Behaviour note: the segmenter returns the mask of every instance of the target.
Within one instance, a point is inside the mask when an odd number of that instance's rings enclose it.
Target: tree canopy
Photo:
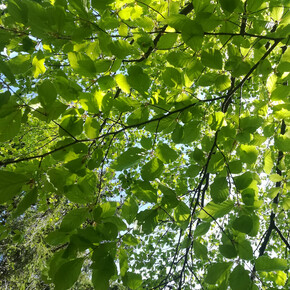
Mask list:
[[[290,50],[288,46],[290,27],[289,0],[167,0],[3,0],[1,5],[0,32],[0,206],[0,284],[2,289],[231,289],[290,289],[289,270],[289,245],[290,171],[290,101],[289,92]]]

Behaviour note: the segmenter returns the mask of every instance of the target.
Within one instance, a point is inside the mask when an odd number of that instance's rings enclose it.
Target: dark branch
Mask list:
[[[242,80],[231,90],[228,93],[225,97],[225,100],[222,107],[223,108],[222,111],[225,112],[227,108],[230,101],[231,101],[232,97],[237,90],[241,87],[243,86],[243,85],[246,81],[257,68],[260,63],[271,53],[281,40],[282,39],[276,39],[274,42],[274,43],[266,52],[256,64],[252,66],[252,67]]]
[[[289,243],[278,228],[277,227],[275,224],[274,228],[279,235],[282,240],[288,249],[290,250],[290,244]]]
[[[153,46],[150,46],[143,56],[141,58],[133,60],[128,60],[124,59],[123,62],[141,62],[148,58],[151,54],[157,45],[161,37],[165,31],[168,26],[169,25],[164,25],[160,30],[160,31],[153,41]],[[194,4],[190,3],[180,11],[180,14],[185,15],[189,14],[193,9],[193,5]]]

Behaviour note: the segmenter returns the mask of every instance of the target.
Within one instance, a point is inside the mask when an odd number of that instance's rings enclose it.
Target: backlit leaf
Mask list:
[[[175,161],[178,157],[178,155],[176,151],[171,148],[166,144],[164,143],[160,143],[162,144],[158,144],[158,146],[156,150],[156,156],[164,163],[170,163]]]
[[[240,290],[249,289],[251,282],[249,275],[249,271],[246,271],[243,266],[239,265],[232,271],[232,272],[230,275],[229,282],[232,290]]]
[[[38,56],[34,56],[33,61],[32,59],[33,72],[34,78],[38,78],[39,75],[45,73],[46,69],[44,65],[44,63],[45,59],[43,58],[38,58]]]
[[[60,266],[60,267],[56,272],[53,278],[53,281],[55,285],[55,289],[60,289],[58,290],[67,289],[73,286],[73,285],[77,280],[80,274],[84,259],[82,258],[78,258],[67,262]]]
[[[11,199],[16,195],[21,193],[21,190],[22,186],[26,184],[29,180],[25,175],[17,173],[1,170],[0,171],[0,204],[1,204]]]
[[[120,171],[124,169],[129,168],[137,164],[139,164],[138,163],[142,157],[142,152],[143,154],[144,150],[136,147],[132,147],[134,148],[130,148],[117,158],[116,162],[113,164],[113,168],[116,170]]]
[[[142,282],[142,276],[139,274],[138,274],[131,272],[127,272],[123,278],[123,282],[125,286],[127,286],[131,289],[137,289],[141,286]]]
[[[220,263],[214,263],[208,266],[207,273],[205,278],[205,282],[209,284],[214,285],[225,276],[230,269],[232,265],[232,263],[228,262],[222,262]]]
[[[164,167],[164,165],[162,161],[161,160],[157,158],[154,158],[152,159],[142,167],[141,171],[141,175],[143,179],[143,180],[148,181],[154,180],[156,178],[160,176],[163,171]]]
[[[244,233],[248,233],[252,230],[253,224],[253,222],[250,216],[245,215],[241,215],[241,216],[234,220],[233,224],[233,228],[239,231]]]
[[[284,259],[276,258],[272,258],[265,256],[261,256],[256,260],[255,265],[257,271],[263,271],[268,272],[280,270],[282,271],[286,269],[287,267],[287,261]]]
[[[212,220],[213,222],[213,218],[217,218],[222,217],[229,212],[230,212],[234,205],[234,202],[230,200],[229,200],[224,201],[224,202],[217,204],[213,202],[209,202],[200,212],[198,216],[200,218],[203,220],[211,222]]]
[[[212,49],[208,51],[203,51],[201,55],[201,60],[204,65],[211,68],[216,69],[222,69],[223,62],[222,60],[222,56],[219,50],[214,50]]]

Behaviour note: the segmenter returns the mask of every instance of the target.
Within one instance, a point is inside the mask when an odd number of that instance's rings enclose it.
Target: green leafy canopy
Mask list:
[[[290,186],[290,97],[289,93],[290,63],[289,35],[290,31],[289,4],[287,0],[153,0],[2,0],[0,7],[0,257],[0,289],[172,289],[290,289],[288,274]]]

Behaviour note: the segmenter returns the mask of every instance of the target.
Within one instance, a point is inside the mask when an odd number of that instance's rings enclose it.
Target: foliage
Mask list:
[[[289,33],[289,8],[286,0],[194,0],[190,1],[130,0],[3,0],[0,22],[0,143],[0,199],[1,207],[0,244],[1,288],[7,289],[136,289],[289,289],[288,269],[290,192],[288,183],[290,176],[290,102],[288,85],[290,64]]]

